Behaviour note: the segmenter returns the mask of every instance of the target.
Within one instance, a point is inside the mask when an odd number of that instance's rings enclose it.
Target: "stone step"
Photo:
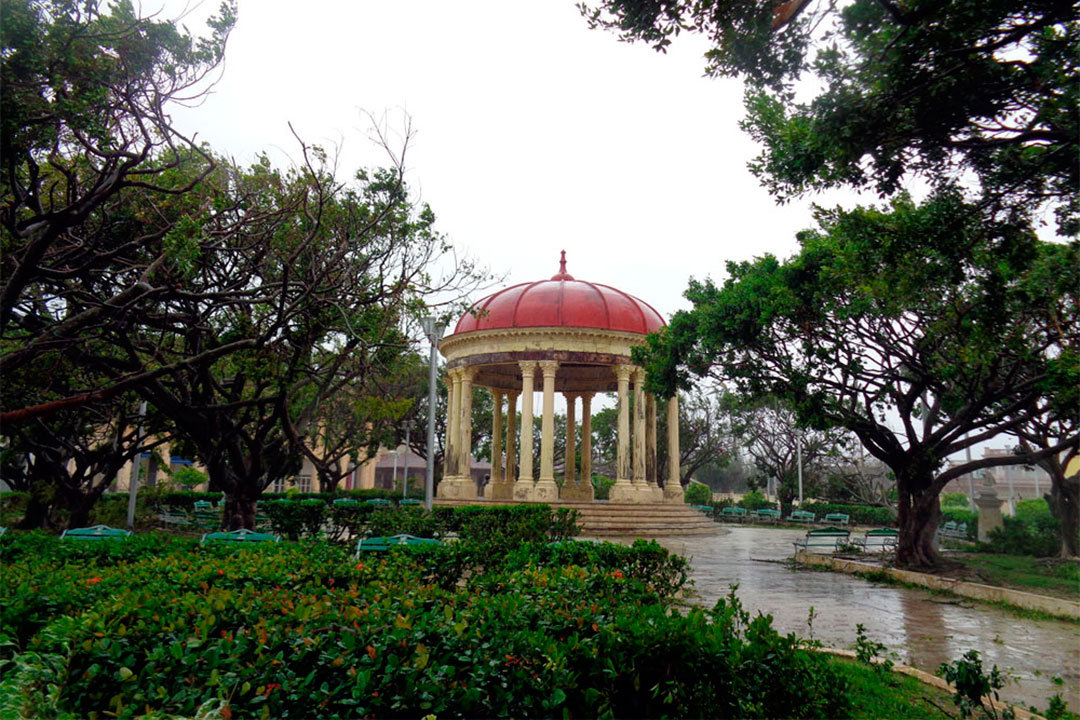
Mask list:
[[[702,535],[715,534],[722,531],[722,526],[688,505],[655,503],[647,504],[600,502],[564,502],[552,503],[553,506],[576,510],[578,514],[578,523],[583,535],[599,537],[629,536],[646,538],[673,535]],[[483,499],[471,500],[435,500],[436,504],[449,506],[503,504]]]

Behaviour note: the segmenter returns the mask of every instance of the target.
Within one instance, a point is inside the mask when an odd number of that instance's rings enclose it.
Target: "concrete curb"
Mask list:
[[[898,581],[988,602],[999,602],[1068,619],[1080,619],[1080,602],[1009,589],[963,581],[956,579],[926,574],[812,553],[796,552],[794,561],[810,565],[822,566],[850,574],[882,573]]]
[[[956,688],[939,677],[914,667],[902,664],[894,663],[891,671],[913,677],[925,684],[930,685],[950,693],[954,693]],[[1021,707],[994,700],[988,699],[997,711],[1002,711],[1010,707],[1014,710],[1017,720],[1046,720],[1043,716],[1031,712]],[[818,652],[849,659],[858,659],[855,651],[832,648],[817,648]],[[878,663],[883,661],[879,658],[874,658],[873,662]]]

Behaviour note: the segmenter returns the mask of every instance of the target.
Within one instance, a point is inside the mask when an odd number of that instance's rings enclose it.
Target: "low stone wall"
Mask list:
[[[882,573],[898,581],[988,602],[1001,602],[1018,607],[1070,619],[1080,619],[1080,602],[1009,589],[968,582],[956,579],[892,568],[857,561],[810,553],[796,552],[795,562],[826,567],[849,574]]]

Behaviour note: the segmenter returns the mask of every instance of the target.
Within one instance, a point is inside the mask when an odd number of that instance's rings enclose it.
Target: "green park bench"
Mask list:
[[[247,529],[241,529],[233,531],[222,531],[206,533],[201,538],[200,543],[204,544],[211,543],[249,543],[272,542],[280,542],[280,536],[268,533],[263,533]]]
[[[195,509],[192,514],[192,524],[196,527],[204,530],[216,528],[222,526],[222,519],[217,511],[210,509]]]
[[[954,521],[947,521],[944,525],[939,528],[940,534],[947,537],[962,539],[967,539],[967,522],[959,523],[959,524]]]
[[[696,504],[691,506],[693,509],[701,512],[710,517],[714,514],[715,509],[710,505],[698,505]]]
[[[195,500],[192,507],[196,510],[208,510],[213,509],[213,503],[207,500]]]
[[[191,520],[186,512],[175,508],[166,508],[158,513],[158,522],[167,527],[185,527],[191,525]]]
[[[832,527],[810,529],[805,538],[794,542],[795,551],[811,552],[811,548],[825,548],[834,553],[840,546],[849,544],[850,530]]]
[[[351,498],[340,498],[333,501],[332,505],[337,507],[348,506],[357,506],[360,504],[358,500]]]
[[[97,526],[69,529],[65,530],[61,536],[61,540],[99,541],[104,540],[122,540],[132,535],[131,531],[123,529],[114,528],[104,525],[95,525]]]
[[[382,498],[374,498],[366,501],[368,505],[372,505],[378,507],[392,507],[393,503],[389,500]]]
[[[399,501],[399,506],[410,507],[421,506],[424,502],[416,499],[407,498]]]
[[[775,523],[780,521],[782,519],[782,515],[779,510],[766,508],[752,511],[751,516],[761,522]]]
[[[819,522],[826,525],[839,525],[848,526],[850,518],[849,514],[838,513],[827,513]]]
[[[1,537],[6,534],[7,528],[4,526],[0,526],[0,537]]]
[[[793,510],[785,520],[792,522],[808,524],[813,524],[816,518],[816,514],[808,511]]]
[[[878,528],[866,532],[864,536],[860,537],[852,538],[852,544],[860,548],[862,552],[886,552],[896,547],[899,537],[899,531],[893,528]]]
[[[720,520],[727,521],[743,522],[747,519],[748,511],[744,507],[726,507],[721,509]]]
[[[360,539],[357,544],[356,552],[357,556],[362,552],[382,552],[387,551],[393,547],[409,546],[439,545],[443,543],[439,539],[423,538],[405,534],[390,536],[379,536]]]

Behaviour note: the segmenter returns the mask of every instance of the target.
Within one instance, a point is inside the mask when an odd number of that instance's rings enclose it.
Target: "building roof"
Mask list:
[[[559,272],[550,279],[515,285],[499,291],[477,302],[460,318],[453,335],[484,330],[547,327],[587,328],[646,334],[656,331],[667,325],[658,312],[644,301],[608,285],[578,280],[566,272],[565,251],[562,251]]]

